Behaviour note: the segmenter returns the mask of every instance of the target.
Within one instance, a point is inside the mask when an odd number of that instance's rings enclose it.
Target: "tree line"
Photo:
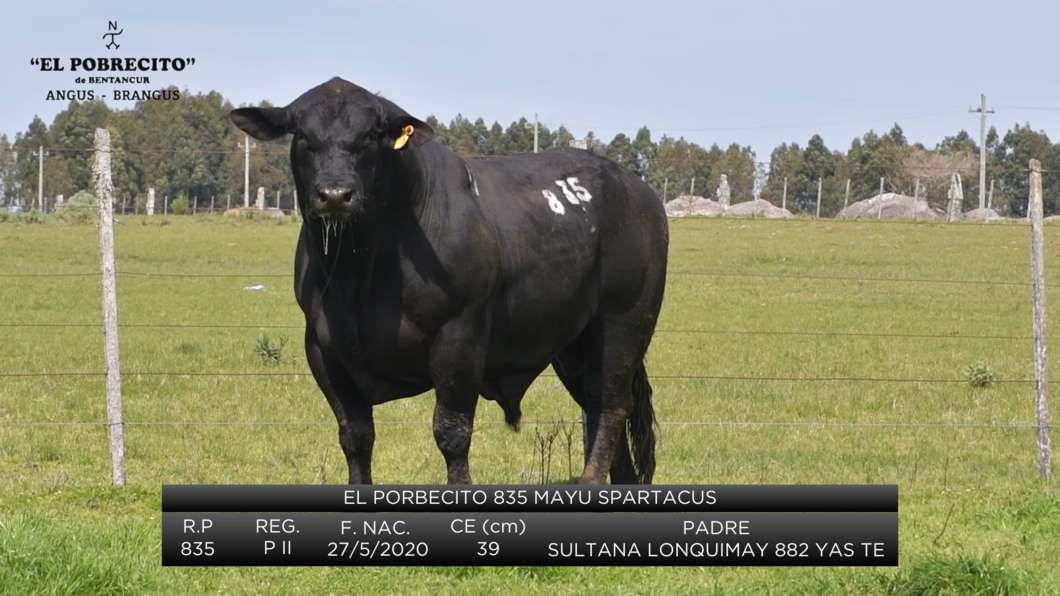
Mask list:
[[[820,135],[774,147],[766,162],[750,147],[735,143],[705,147],[681,137],[654,136],[646,125],[631,136],[619,132],[608,142],[588,132],[585,148],[611,158],[645,179],[666,201],[690,192],[713,199],[722,174],[727,175],[733,203],[762,198],[796,213],[815,213],[819,182],[822,217],[837,214],[847,197],[848,180],[850,203],[876,195],[883,178],[885,191],[925,197],[933,206],[944,208],[951,175],[957,171],[962,178],[966,210],[977,206],[979,158],[978,142],[963,129],[932,147],[909,142],[897,122],[884,134],[871,130],[853,140],[845,150],[828,147]],[[245,135],[231,124],[228,115],[234,106],[217,91],[194,94],[185,89],[175,101],[139,101],[130,109],[113,110],[102,101],[72,102],[48,124],[37,116],[12,139],[0,134],[0,205],[34,206],[38,193],[38,150],[44,149],[43,192],[51,205],[56,195],[70,196],[81,190],[91,190],[92,145],[95,127],[105,127],[111,132],[113,179],[117,200],[143,206],[149,188],[172,201],[182,197],[205,207],[213,196],[218,205],[243,203]],[[1047,214],[1060,212],[1060,180],[1050,185],[1051,172],[1060,171],[1060,143],[1053,144],[1046,133],[1018,123],[1002,135],[992,126],[986,138],[987,184],[993,182],[992,205],[1005,216],[1026,215],[1028,159],[1038,158],[1046,171],[1045,198]],[[504,127],[458,114],[446,125],[432,115],[425,118],[439,141],[464,155],[488,158],[534,151],[534,124],[524,117]],[[290,209],[294,187],[288,167],[288,141],[258,142],[250,138],[250,201],[254,202],[257,187],[264,187],[269,205],[278,191]],[[541,150],[568,146],[575,138],[563,125],[554,130],[539,124],[537,142]]]

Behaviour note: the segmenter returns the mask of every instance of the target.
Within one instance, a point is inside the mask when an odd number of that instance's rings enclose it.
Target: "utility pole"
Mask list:
[[[534,153],[537,153],[539,145],[538,142],[538,116],[536,112],[534,115],[535,117],[533,126],[534,136]],[[529,122],[524,125],[527,129],[531,128]]]
[[[985,94],[981,94],[981,106],[978,108],[969,108],[969,113],[978,113],[980,120],[980,159],[979,182],[979,209],[985,209],[986,185],[986,115],[995,113],[993,109],[987,109]]]
[[[822,190],[822,177],[819,177],[817,193],[816,213],[815,218],[819,219],[820,217],[821,198]]]
[[[38,156],[39,160],[38,189],[38,207],[41,212],[44,212],[43,197],[43,158],[49,155],[49,153],[44,151],[42,144],[37,151],[32,153],[34,156]]]
[[[878,220],[882,220],[882,212],[883,208],[882,201],[882,196],[884,192],[884,186],[885,178],[881,176],[880,181],[880,185],[878,197],[880,202],[880,205],[878,211]]]
[[[244,188],[244,208],[249,208],[249,157],[251,147],[256,148],[256,143],[251,143],[249,140],[249,135],[245,135],[245,143],[239,143],[238,145],[245,150],[245,165]]]

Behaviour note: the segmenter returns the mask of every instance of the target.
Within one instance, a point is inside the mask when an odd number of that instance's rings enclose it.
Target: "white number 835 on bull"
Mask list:
[[[556,180],[555,184],[559,186],[568,202],[573,205],[579,205],[580,202],[588,202],[593,198],[587,189],[580,185],[577,177],[570,177],[565,180]],[[558,199],[555,193],[548,189],[545,189],[541,192],[548,202],[551,209],[558,214],[563,214],[565,211],[563,204]]]

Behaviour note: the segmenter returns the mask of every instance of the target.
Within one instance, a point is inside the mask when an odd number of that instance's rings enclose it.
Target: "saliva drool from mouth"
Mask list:
[[[346,228],[345,224],[346,222],[345,218],[341,219],[330,214],[322,214],[321,218],[323,230],[324,251],[325,257],[329,251],[329,236],[337,234],[341,245],[342,234]],[[353,252],[357,251],[355,245],[353,245]]]

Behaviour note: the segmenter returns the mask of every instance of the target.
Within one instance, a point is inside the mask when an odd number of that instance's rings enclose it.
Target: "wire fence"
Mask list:
[[[297,221],[301,216],[296,197],[290,194],[283,194],[277,199],[265,199],[258,207],[258,201],[252,198],[246,208],[241,204],[232,205],[231,200],[226,200],[224,206],[194,196],[186,212],[177,212],[171,208],[167,197],[163,198],[161,207],[155,206],[151,212],[147,212],[139,196],[116,204],[113,214],[126,217],[134,216],[147,217],[237,215],[247,217],[270,218],[288,217]],[[789,217],[797,221],[826,220],[831,224],[863,224],[871,218],[875,224],[903,226],[919,226],[945,223],[946,216],[942,207],[933,207],[934,218],[922,215],[902,215],[892,219],[891,210],[909,210],[908,206],[893,206],[885,204],[882,210],[885,215],[881,217],[870,214],[850,217],[814,214],[812,205],[801,211],[797,210]],[[78,218],[90,217],[97,214],[96,206],[72,205],[58,202],[57,197],[44,197],[46,208],[40,212],[44,214]],[[977,217],[960,219],[961,224],[967,226],[983,226],[1028,225],[1029,221],[1026,216]],[[763,216],[768,201],[764,198],[755,199],[747,199],[748,205],[757,202],[758,206],[748,214],[725,213],[718,215],[729,220],[748,221],[770,221],[769,217]],[[684,195],[661,197],[668,205],[679,203],[676,207],[677,212],[687,208],[685,204],[691,198],[702,198],[697,190],[696,196]],[[22,217],[31,218],[38,217],[37,211],[22,211]],[[5,209],[0,209],[0,219],[10,217]],[[902,189],[893,188],[885,191],[901,195]],[[1049,216],[1048,223],[1060,217],[1059,213]],[[692,213],[698,215],[715,216],[708,213]],[[36,209],[36,198],[32,202],[32,208]],[[795,208],[794,197],[789,203]],[[909,197],[923,200],[925,197]]]
[[[726,329],[674,329],[660,328],[655,330],[655,334],[669,334],[753,335],[774,336],[836,337],[852,337],[914,339],[981,340],[1032,340],[1034,336],[1004,335],[961,335],[956,332],[948,334],[856,332],[822,331],[765,331]],[[204,324],[120,323],[117,328],[201,329],[305,329],[303,325],[270,325]],[[0,328],[84,328],[101,329],[101,324],[85,323],[0,323]]]
[[[840,337],[885,340],[926,340],[1035,342],[1035,376],[1029,378],[997,379],[994,383],[1013,385],[1034,385],[1037,421],[1024,423],[1002,422],[882,422],[826,421],[661,420],[660,425],[678,427],[807,427],[834,428],[909,428],[1036,429],[1038,433],[1039,468],[1043,476],[1049,476],[1049,428],[1047,401],[1047,378],[1045,373],[1044,290],[1060,284],[1044,284],[1044,274],[1038,273],[1030,280],[847,276],[800,275],[706,270],[670,270],[668,277],[688,276],[800,280],[829,283],[850,282],[858,283],[953,284],[970,287],[992,286],[1030,288],[1035,292],[1034,311],[1036,320],[1041,317],[1042,325],[1035,324],[1035,334],[963,334],[959,328],[946,333],[895,333],[871,331],[850,331],[659,328],[657,334],[683,334],[778,337]],[[0,378],[11,379],[23,378],[108,377],[109,420],[105,421],[0,421],[0,426],[46,427],[81,426],[111,428],[129,426],[304,426],[335,425],[331,420],[125,420],[120,415],[120,385],[113,387],[113,365],[108,363],[107,370],[69,371],[0,371]],[[947,385],[968,383],[966,378],[934,378],[870,376],[651,374],[652,381],[824,383],[932,384]],[[0,328],[103,329],[109,338],[120,329],[304,329],[300,325],[208,323],[125,323],[108,325],[103,322],[2,322]],[[121,370],[119,378],[152,377],[297,377],[308,383],[315,382],[310,370],[300,371],[241,371]],[[111,252],[111,280],[116,277],[232,279],[292,279],[293,273],[189,273],[115,269]],[[1032,246],[1032,255],[1040,262],[1042,221],[1040,172],[1030,168],[1032,238],[1039,238],[1038,247]],[[8,272],[0,272],[0,278],[71,278],[100,279],[100,271],[50,272]],[[113,199],[104,183],[100,191],[101,239],[108,224],[102,213],[114,213]],[[431,420],[378,420],[376,424],[401,425],[430,425]],[[115,484],[124,484],[124,473],[115,472]],[[106,154],[110,148],[97,146],[97,155]],[[123,464],[123,456],[115,456],[115,468]],[[476,424],[505,424],[500,421],[476,421]],[[531,424],[547,424],[545,420],[524,420]],[[540,378],[559,378],[554,374],[545,372]],[[876,223],[921,223],[884,220]],[[104,302],[109,299],[104,279]],[[107,268],[107,257],[104,253],[104,273]],[[1042,293],[1040,304],[1036,293]]]
[[[770,376],[712,375],[695,375],[651,374],[651,380],[695,380],[718,381],[750,381],[803,382],[851,382],[941,384],[948,383],[967,384],[967,379],[896,378],[878,377],[856,377]],[[304,372],[207,372],[185,371],[123,371],[122,375],[128,377],[137,376],[233,377],[304,377],[312,374],[308,370]],[[61,371],[57,372],[26,372],[0,373],[0,378],[65,377],[103,377],[107,373],[100,371]],[[995,379],[992,383],[1007,384],[1017,384],[1034,383],[1035,379]],[[543,373],[537,378],[558,378],[555,374]]]
[[[1033,283],[1028,281],[1023,282],[1015,281],[979,279],[968,279],[880,277],[825,276],[789,274],[752,273],[713,271],[677,271],[667,271],[668,276],[740,277],[768,278],[825,281],[845,281],[863,283],[913,283],[934,284],[943,283],[950,284],[1010,286],[1032,287]],[[234,273],[230,274],[220,273],[170,273],[131,271],[119,271],[116,275],[132,277],[185,278],[293,278],[293,273]],[[0,278],[78,277],[97,277],[98,273],[79,272],[75,273],[0,273]],[[1046,287],[1060,287],[1060,284],[1046,284]]]
[[[702,426],[709,427],[798,427],[871,428],[925,428],[944,429],[951,428],[974,429],[1038,429],[1037,424],[993,423],[941,423],[919,422],[914,423],[809,421],[679,421],[663,420],[658,422],[659,426],[668,427]],[[327,426],[333,426],[335,421],[315,420],[274,421],[256,420],[222,421],[184,420],[178,421],[136,421],[126,420],[121,423],[125,426]],[[14,423],[20,426],[58,427],[73,426],[106,427],[110,423],[99,421],[39,421],[35,422]],[[375,420],[374,425],[401,425],[428,426],[432,424],[431,420]],[[555,420],[535,419],[526,419],[521,424],[544,425],[556,424]],[[501,426],[507,423],[497,420],[476,420],[475,425]]]

